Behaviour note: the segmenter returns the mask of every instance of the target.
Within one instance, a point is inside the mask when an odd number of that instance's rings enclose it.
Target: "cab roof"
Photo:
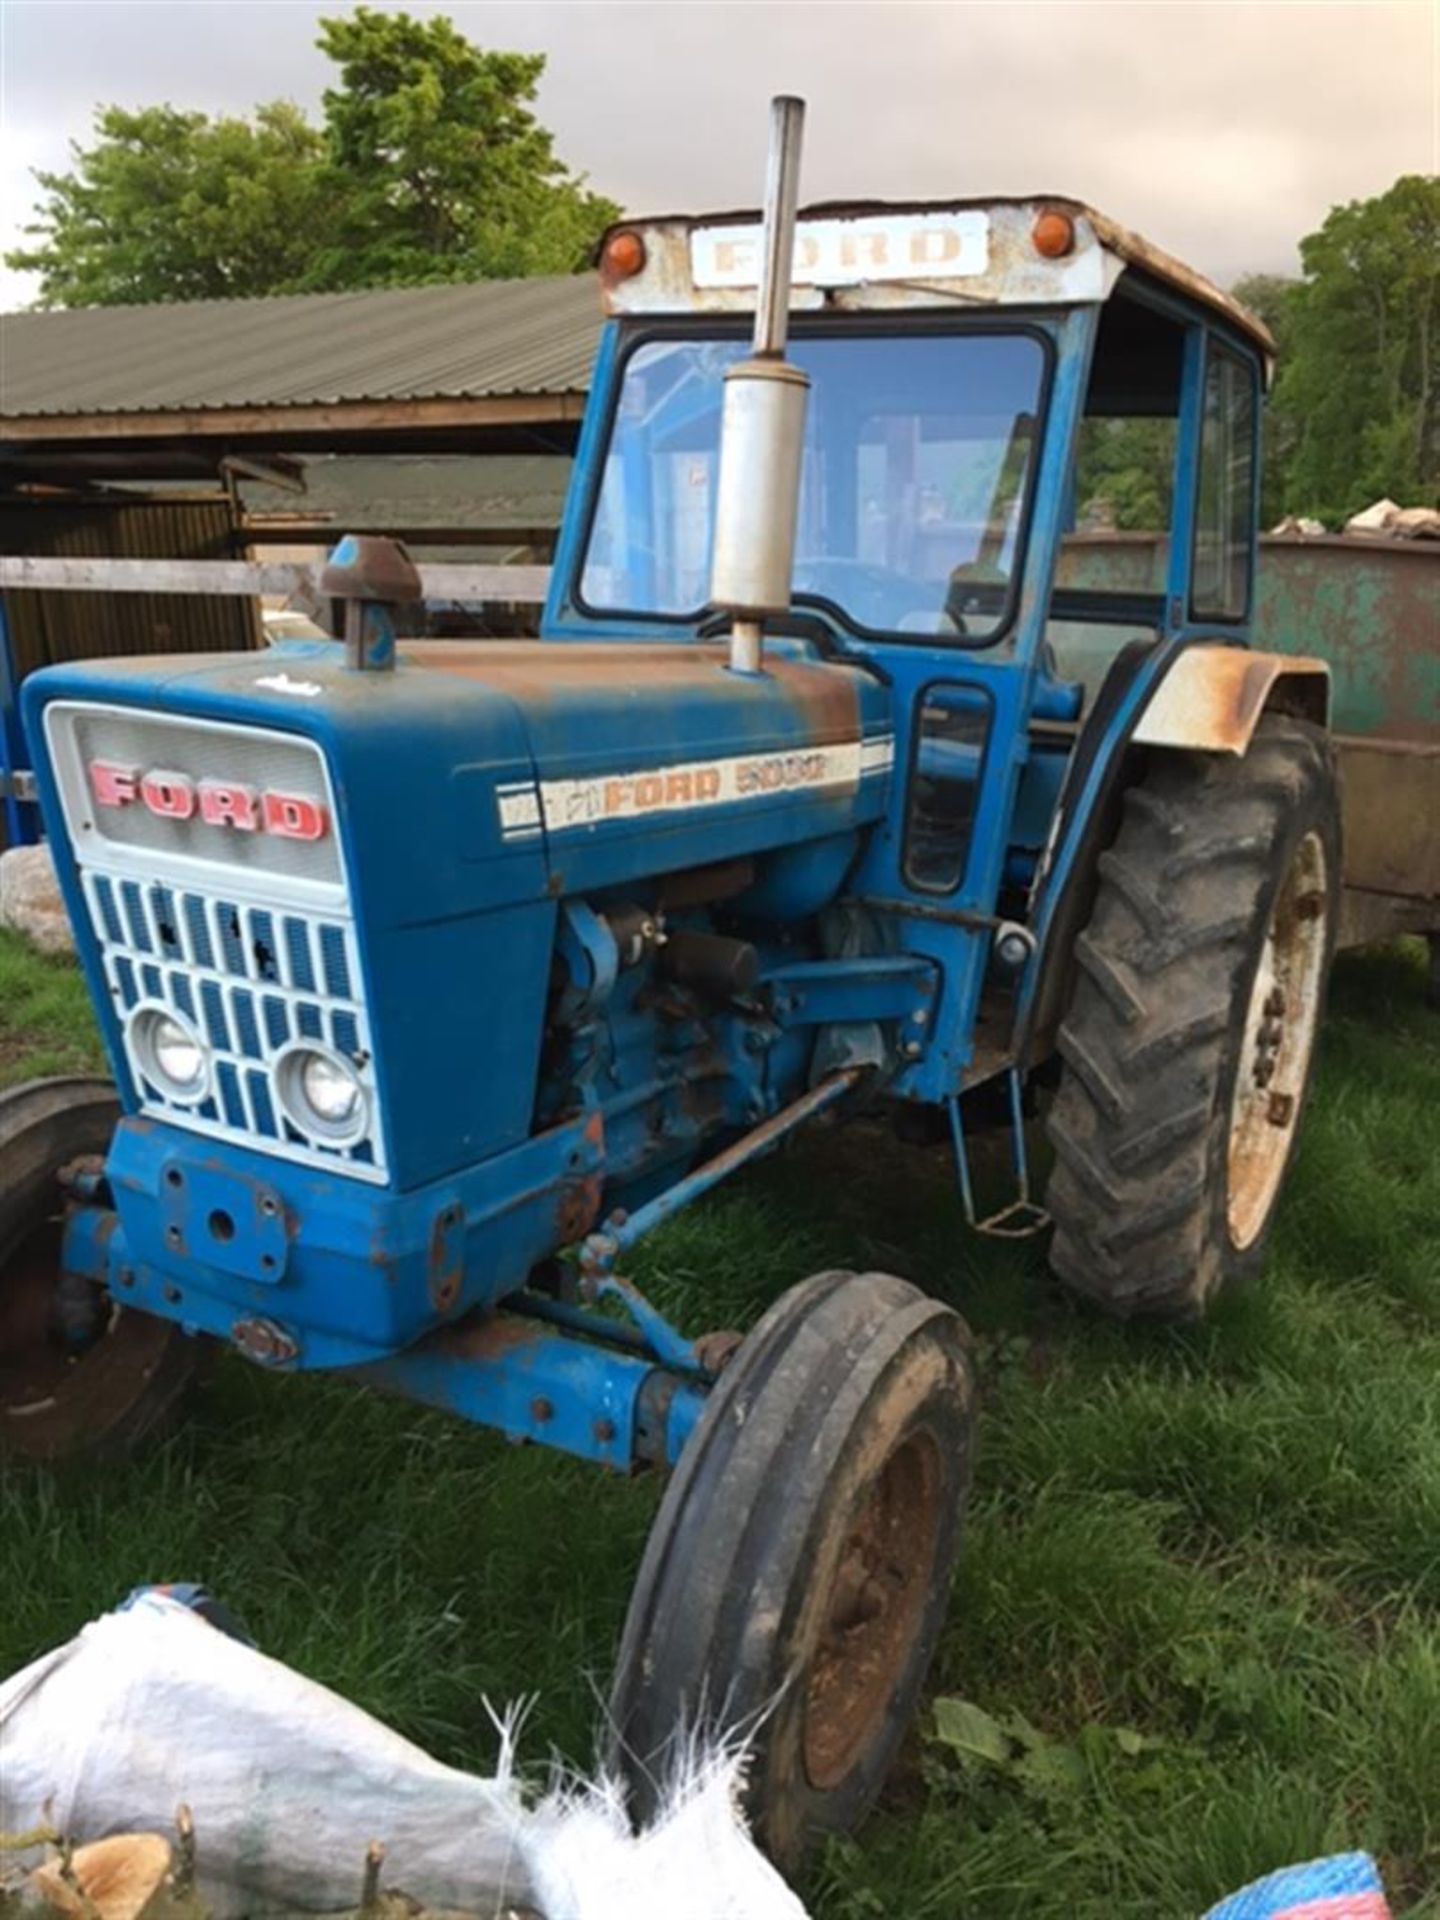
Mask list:
[[[1205,308],[1250,342],[1268,364],[1276,352],[1273,337],[1258,317],[1193,269],[1095,209],[1065,196],[897,202],[826,202],[798,212],[791,310],[859,310],[1079,303],[1105,301],[1128,270]],[[760,215],[752,209],[713,214],[664,216],[620,221],[607,230],[598,251],[605,311],[614,314],[752,311],[758,274]],[[1047,257],[1035,246],[1036,221],[1046,214],[1064,215],[1073,227],[1073,243],[1063,255]],[[638,234],[644,242],[644,265],[624,278],[612,268],[609,242],[622,233]]]

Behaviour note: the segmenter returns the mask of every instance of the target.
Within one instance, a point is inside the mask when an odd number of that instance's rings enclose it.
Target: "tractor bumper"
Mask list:
[[[537,1263],[585,1234],[598,1208],[602,1135],[597,1121],[562,1126],[434,1185],[402,1193],[208,1140],[133,1116],[118,1123],[100,1180],[75,1180],[64,1254],[66,1270],[103,1283],[116,1300],[222,1339],[268,1364],[294,1369],[349,1367],[386,1359],[432,1332],[519,1291]]]
[[[377,1263],[363,1242],[349,1255],[310,1239],[295,1187],[344,1188],[343,1202],[400,1205],[393,1194],[352,1195],[348,1181],[275,1181],[272,1165],[256,1175],[228,1153],[222,1160],[173,1130],[125,1121],[107,1160],[107,1183],[116,1205],[77,1198],[67,1213],[62,1256],[63,1272],[103,1285],[117,1304],[178,1323],[190,1333],[211,1335],[273,1371],[344,1368],[350,1377],[497,1429],[515,1442],[533,1440],[622,1471],[646,1464],[674,1464],[700,1415],[709,1383],[697,1362],[685,1369],[661,1366],[634,1331],[576,1309],[526,1295],[527,1311],[500,1311],[459,1282],[450,1315],[441,1317],[431,1299],[436,1272],[449,1273],[471,1237],[466,1199],[431,1196],[416,1216],[451,1219],[437,1255],[427,1232],[411,1247],[382,1239],[386,1258]],[[418,1284],[426,1301],[419,1333],[385,1344],[386,1328],[403,1325],[407,1292]],[[319,1323],[345,1305],[372,1342]],[[92,1184],[87,1175],[73,1184],[81,1193]],[[526,1210],[523,1198],[503,1216]]]

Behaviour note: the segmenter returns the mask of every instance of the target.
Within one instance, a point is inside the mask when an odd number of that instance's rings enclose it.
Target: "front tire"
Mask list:
[[[853,1827],[878,1794],[914,1710],[943,1620],[970,1478],[974,1398],[965,1325],[952,1311],[893,1275],[833,1272],[795,1286],[770,1309],[724,1371],[662,1499],[629,1608],[612,1699],[617,1761],[640,1817],[654,1817],[686,1737],[698,1731],[747,1739],[746,1803],[759,1840],[779,1866],[793,1867],[818,1835]]]
[[[97,1286],[63,1281],[59,1263],[65,1204],[59,1174],[69,1162],[106,1153],[120,1111],[113,1087],[105,1080],[69,1078],[31,1082],[0,1095],[0,1451],[43,1461],[125,1453],[162,1426],[174,1412],[196,1369],[199,1344],[167,1321],[116,1306]]]
[[[1056,1225],[1049,1260],[1059,1279],[1112,1313],[1193,1319],[1225,1288],[1260,1266],[1308,1091],[1324,988],[1334,945],[1341,885],[1339,812],[1333,761],[1325,732],[1296,718],[1264,715],[1246,756],[1176,755],[1153,759],[1143,779],[1126,793],[1124,818],[1113,846],[1102,856],[1094,914],[1076,946],[1077,984],[1058,1042],[1063,1074],[1048,1122],[1056,1157],[1046,1202]]]

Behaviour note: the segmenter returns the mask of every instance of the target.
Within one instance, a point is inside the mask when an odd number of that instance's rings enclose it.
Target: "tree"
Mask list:
[[[75,148],[70,172],[36,175],[45,196],[28,231],[38,243],[7,254],[8,265],[41,274],[40,305],[78,306],[406,285],[579,270],[617,208],[568,171],[531,110],[545,57],[477,49],[444,17],[423,21],[360,6],[347,16],[321,20],[319,44],[338,68],[338,84],[325,92],[321,128],[288,102],[260,106],[248,121],[158,106],[135,112],[108,106],[96,112],[94,144]]]
[[[1169,526],[1175,452],[1175,422],[1167,418],[1097,417],[1083,422],[1077,456],[1076,491],[1078,523],[1108,525],[1120,531],[1161,531]]]
[[[284,290],[304,275],[312,258],[321,215],[318,197],[323,141],[292,105],[277,103],[259,108],[251,122],[158,106],[134,112],[107,106],[96,114],[97,142],[86,151],[74,146],[75,166],[69,174],[36,173],[46,197],[27,230],[43,243],[6,254],[7,265],[41,273],[40,306],[84,306],[224,297]]]
[[[340,70],[340,85],[324,94],[327,175],[337,199],[336,243],[318,256],[309,280],[316,286],[390,285],[577,270],[585,264],[597,235],[620,211],[569,174],[555,155],[553,139],[529,109],[545,66],[544,56],[478,50],[443,17],[424,22],[359,6],[350,15],[322,21],[319,44]]]
[[[1277,426],[1294,444],[1285,466],[1286,509],[1339,519],[1385,494],[1410,505],[1432,502],[1440,488],[1440,177],[1404,176],[1380,197],[1335,207],[1319,230],[1300,243],[1305,277],[1289,305],[1289,354],[1277,381],[1274,409]]]
[[[1277,374],[1288,366],[1293,347],[1295,302],[1302,283],[1286,276],[1258,273],[1244,277],[1231,288],[1233,296],[1263,321],[1276,341]],[[1264,426],[1259,514],[1261,527],[1273,526],[1285,511],[1287,474],[1295,453],[1296,437],[1292,418],[1272,404],[1267,410]]]

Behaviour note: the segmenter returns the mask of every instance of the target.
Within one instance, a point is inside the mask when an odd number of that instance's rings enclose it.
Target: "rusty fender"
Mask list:
[[[1329,666],[1319,659],[1260,652],[1219,644],[1191,646],[1178,655],[1151,697],[1131,737],[1136,745],[1217,751],[1241,756],[1247,751],[1261,714],[1267,710],[1288,713],[1326,726],[1329,715]]]

